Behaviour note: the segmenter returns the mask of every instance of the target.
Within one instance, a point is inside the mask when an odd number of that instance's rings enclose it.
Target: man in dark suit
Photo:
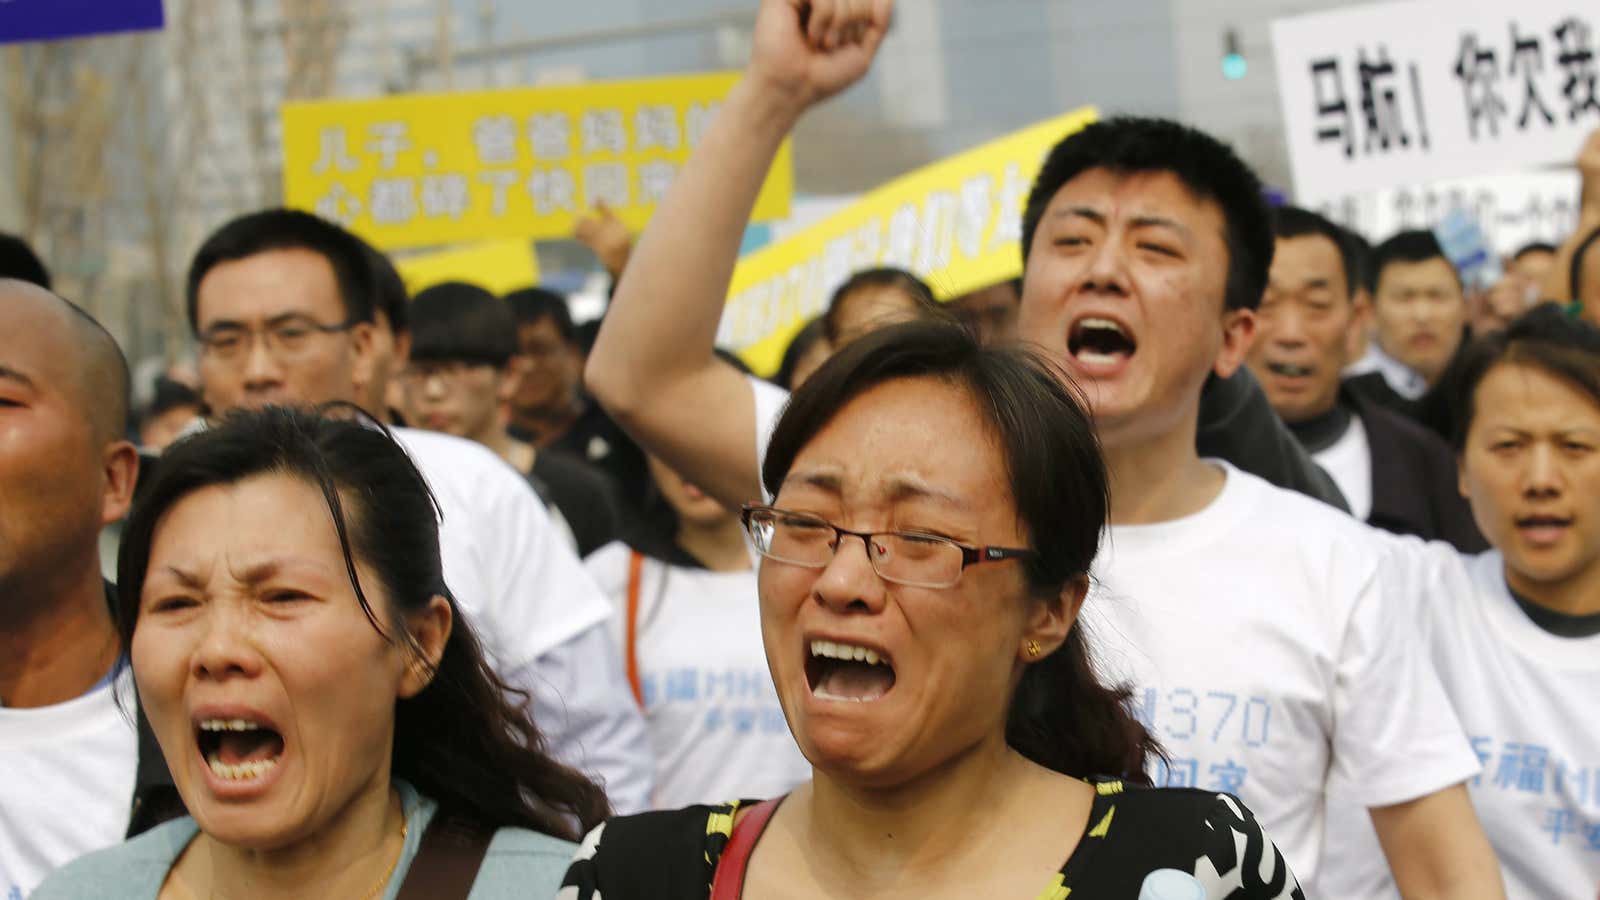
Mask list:
[[[1358,287],[1358,252],[1348,232],[1317,214],[1293,207],[1278,210],[1275,218],[1276,248],[1258,318],[1258,333],[1247,361],[1271,403],[1312,457],[1332,475],[1356,516],[1388,531],[1445,540],[1470,553],[1488,548],[1458,490],[1453,454],[1441,439],[1414,422],[1343,383],[1340,376],[1348,362],[1359,355],[1370,305],[1365,291]]]

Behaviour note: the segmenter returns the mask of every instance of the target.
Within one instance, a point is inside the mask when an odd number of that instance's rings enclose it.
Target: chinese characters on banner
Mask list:
[[[1576,226],[1580,178],[1574,170],[1489,175],[1437,181],[1327,199],[1314,206],[1334,221],[1380,239],[1404,229],[1430,229],[1442,222],[1451,210],[1460,209],[1477,220],[1489,245],[1501,255],[1508,255],[1530,242],[1541,241],[1559,245]]]
[[[450,281],[464,281],[478,285],[496,294],[501,294],[538,284],[539,275],[536,257],[529,241],[525,239],[503,239],[418,255],[395,258],[395,264],[409,292],[413,294],[428,287]]]
[[[919,274],[942,300],[1021,275],[1021,219],[1029,188],[1046,154],[1055,143],[1095,120],[1095,109],[1084,108],[1031,126],[897,178],[815,224],[743,258],[735,270],[717,338],[718,345],[736,352],[758,374],[774,372],[793,333],[824,309],[833,290],[857,270],[874,266],[897,266]]]
[[[287,206],[310,210],[340,222],[384,249],[506,238],[569,238],[577,218],[603,201],[633,229],[641,229],[706,128],[718,103],[739,79],[735,72],[625,82],[286,104],[283,110],[285,193]],[[787,215],[792,189],[792,165],[786,141],[758,199],[753,217],[761,222]]]
[[[1297,201],[1307,206],[1341,195],[1481,173],[1511,171],[1551,163],[1570,164],[1587,133],[1600,126],[1600,60],[1596,57],[1599,17],[1594,4],[1536,0],[1508,4],[1493,0],[1411,0],[1349,8],[1277,21],[1271,30]]]

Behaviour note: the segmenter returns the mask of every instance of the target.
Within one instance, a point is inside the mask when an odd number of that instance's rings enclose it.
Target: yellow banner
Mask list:
[[[507,239],[409,257],[394,259],[409,292],[413,295],[422,289],[448,281],[460,281],[472,283],[498,294],[536,285],[539,280],[537,261],[530,242],[525,239]]]
[[[632,228],[641,229],[708,124],[714,110],[740,77],[735,72],[633,81],[285,104],[282,114],[285,200],[287,206],[314,211],[341,223],[381,248],[415,247],[514,237],[537,239],[570,237],[578,217],[602,200]],[[793,180],[789,143],[785,142],[760,194],[753,217],[759,222],[787,216]]]
[[[734,350],[758,374],[775,372],[790,339],[804,323],[824,310],[832,291],[855,271],[876,266],[895,266],[918,273],[942,300],[1021,275],[1021,217],[1031,183],[1051,146],[1096,119],[1096,109],[1087,107],[1034,125],[904,175],[864,195],[848,207],[782,241],[744,256],[735,270],[718,335],[718,345]]]

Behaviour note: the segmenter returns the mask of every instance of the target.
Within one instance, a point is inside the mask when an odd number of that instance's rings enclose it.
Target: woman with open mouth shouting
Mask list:
[[[784,798],[619,818],[589,834],[566,877],[562,900],[654,898],[897,897],[1135,898],[1150,880],[1192,898],[1303,897],[1280,854],[1239,800],[1209,791],[1148,788],[1146,761],[1160,749],[1130,710],[1128,692],[1100,684],[1078,618],[1107,510],[1107,476],[1089,418],[1057,372],[1023,351],[984,349],[960,326],[921,322],[888,327],[848,345],[797,390],[773,433],[762,475],[771,503],[745,507],[745,528],[762,558],[758,586],[763,640],[781,707],[814,777]]]
[[[525,705],[513,705],[443,581],[434,497],[404,451],[378,425],[270,407],[232,417],[170,448],[129,520],[119,558],[119,630],[141,702],[188,814],[125,843],[85,857],[52,875],[34,895],[41,898],[392,898],[398,895],[449,898],[547,896],[555,892],[576,832],[606,815],[601,788],[549,758]]]

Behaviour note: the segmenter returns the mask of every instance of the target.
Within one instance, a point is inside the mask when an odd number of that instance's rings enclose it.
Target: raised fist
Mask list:
[[[771,91],[804,110],[853,84],[866,73],[887,31],[892,14],[893,0],[763,0],[756,22],[749,76],[762,90]]]

